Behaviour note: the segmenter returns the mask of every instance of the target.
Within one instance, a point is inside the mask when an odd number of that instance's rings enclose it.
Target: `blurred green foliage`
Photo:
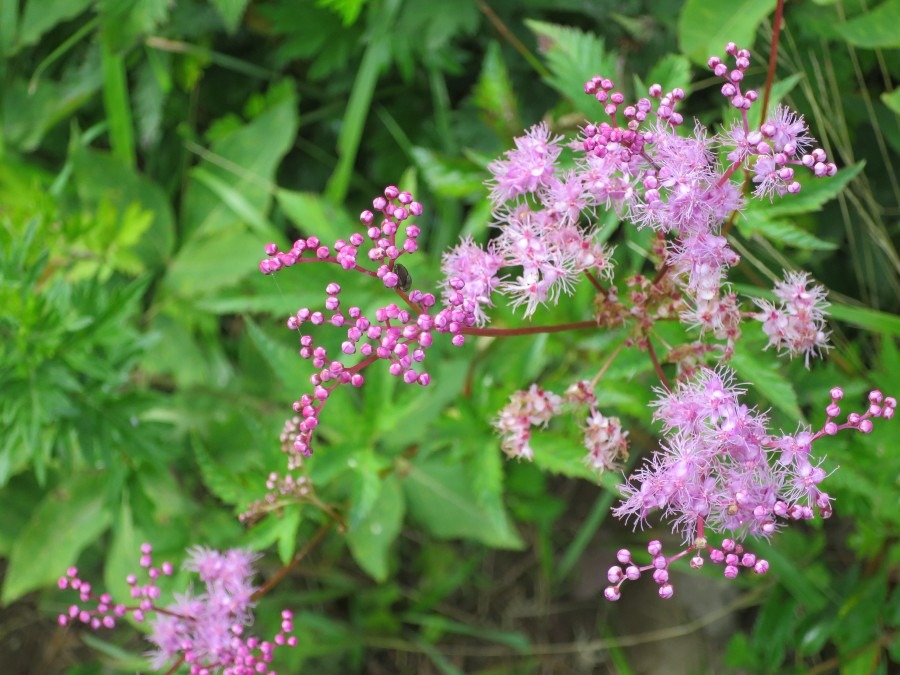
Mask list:
[[[419,285],[438,280],[440,253],[462,234],[489,236],[484,167],[525,126],[545,118],[558,131],[572,131],[595,111],[581,84],[598,71],[635,91],[652,82],[688,88],[690,112],[708,123],[724,114],[721,99],[699,65],[728,38],[753,49],[761,89],[775,1],[741,3],[613,1],[211,0],[0,0],[0,556],[6,559],[2,603],[39,602],[46,623],[19,639],[40,641],[67,600],[50,587],[75,562],[121,595],[142,540],[173,561],[190,544],[269,550],[262,573],[271,575],[336,515],[342,524],[260,606],[258,623],[273,626],[283,605],[295,610],[300,641],[281,671],[450,673],[627,670],[633,654],[616,643],[630,598],[610,607],[594,592],[585,615],[547,627],[509,614],[524,596],[546,611],[604,572],[615,549],[649,539],[607,521],[617,477],[596,477],[582,465],[576,429],[560,425],[535,439],[535,465],[505,464],[488,421],[513,392],[536,380],[556,391],[600,368],[622,335],[590,332],[473,341],[462,351],[435,346],[432,387],[411,391],[376,368],[361,391],[330,400],[309,474],[317,499],[288,506],[247,528],[234,517],[263,494],[266,474],[283,466],[277,432],[309,375],[281,321],[330,279],[327,269],[264,278],[255,269],[267,240],[284,244],[300,233],[330,240],[346,234],[359,210],[388,183],[400,183],[424,203],[427,250],[409,270]],[[894,395],[900,378],[900,259],[897,254],[900,190],[893,162],[900,145],[896,83],[900,73],[899,4],[819,1],[788,5],[774,96],[796,104],[843,169],[833,180],[805,186],[800,198],[752,208],[730,236],[744,260],[736,280],[748,295],[762,295],[782,268],[805,268],[832,290],[836,350],[809,371],[761,352],[762,337],[748,335],[734,366],[787,431],[805,414],[816,420],[836,383],[856,402],[877,385]],[[772,540],[770,578],[739,581],[743,606],[728,642],[712,645],[712,660],[752,672],[888,673],[899,663],[900,428],[880,423],[870,438],[840,436],[827,442],[836,518]],[[648,407],[655,376],[647,356],[625,351],[603,377],[599,403],[629,420],[636,460],[654,444]],[[43,672],[113,672],[140,669],[141,639],[121,631],[84,637],[95,648],[47,665]],[[618,277],[641,269],[647,234],[619,229],[613,213],[602,222],[621,252]],[[539,311],[536,323],[584,320],[593,298],[581,292],[563,307]],[[348,279],[346,290],[362,308],[379,302],[379,289]],[[503,309],[495,322],[513,326],[522,321]]]

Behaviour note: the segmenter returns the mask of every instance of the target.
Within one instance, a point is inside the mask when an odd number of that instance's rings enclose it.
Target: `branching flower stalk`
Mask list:
[[[282,437],[291,470],[312,453],[313,434],[329,398],[339,385],[364,386],[363,370],[380,361],[405,384],[430,385],[431,377],[424,366],[428,350],[443,333],[457,347],[470,335],[503,337],[596,328],[626,328],[624,345],[646,352],[661,383],[655,419],[663,424],[663,443],[624,485],[624,500],[614,514],[643,526],[650,514],[660,510],[685,541],[685,549],[667,558],[657,540],[650,544],[651,565],[641,567],[623,550],[609,574],[608,600],[618,599],[622,584],[651,569],[664,599],[674,593],[667,571],[670,563],[692,553],[691,566],[700,566],[706,555],[732,579],[742,566],[763,574],[769,567],[740,544],[746,535],[769,537],[786,522],[831,514],[831,498],[819,488],[827,473],[811,455],[812,442],[844,428],[870,432],[873,418],[892,418],[896,400],[872,391],[869,410],[837,424],[839,388],[833,390],[825,424],[816,433],[802,426],[793,436],[770,432],[766,416],[740,403],[744,389],[734,383],[734,373],[723,364],[730,359],[746,318],[759,321],[771,347],[792,358],[802,356],[805,364],[828,349],[825,290],[804,273],[789,271],[773,290],[778,302],[756,300],[745,308],[726,277],[739,260],[722,231],[750,198],[772,201],[801,191],[795,170],[807,170],[815,177],[833,176],[838,169],[814,143],[801,116],[779,104],[753,129],[748,114],[759,94],[743,85],[751,54],[730,42],[725,49],[733,65],[711,56],[707,67],[722,81],[721,92],[735,112],[734,121],[715,133],[696,122],[689,133],[678,133],[685,121],[679,109],[686,92],[653,84],[645,97],[630,105],[608,77],[594,76],[583,89],[599,103],[607,121],[585,123],[578,137],[567,143],[542,122],[515,139],[515,147],[489,165],[495,235],[485,248],[468,236],[444,254],[438,294],[416,288],[401,260],[418,252],[419,227],[412,222],[424,209],[410,194],[390,185],[359,217],[365,231],[325,246],[315,237],[297,240],[286,252],[269,243],[259,269],[267,275],[304,263],[324,263],[375,278],[399,296],[403,304],[388,303],[367,317],[358,306],[343,306],[337,280],[326,285],[324,308],[302,307],[286,323],[300,334],[300,356],[313,362],[312,389],[294,403],[293,432]],[[628,435],[619,419],[600,412],[594,392],[600,374],[592,381],[575,382],[562,397],[536,384],[514,394],[494,421],[504,453],[518,459],[533,459],[532,434],[563,412],[582,414],[586,464],[599,471],[618,468],[628,452]],[[652,279],[639,273],[613,285],[614,251],[601,241],[593,219],[600,209],[612,210],[633,227],[653,230]],[[556,304],[584,279],[597,291],[593,318],[574,323],[506,328],[489,327],[492,309],[500,298],[529,319],[540,306]],[[659,354],[653,342],[653,328],[659,321],[679,321],[695,331],[696,339]],[[316,327],[327,325],[345,332],[340,354],[330,354],[314,337]],[[743,172],[755,188],[746,198],[737,177]],[[675,364],[676,382],[669,384],[663,364]],[[718,549],[708,543],[708,534],[726,535]]]

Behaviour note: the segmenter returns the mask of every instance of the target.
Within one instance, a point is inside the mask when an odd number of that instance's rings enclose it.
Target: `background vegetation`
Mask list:
[[[652,533],[632,532],[607,518],[617,476],[595,477],[581,463],[575,429],[553,428],[537,440],[536,464],[505,463],[488,422],[512,392],[537,380],[558,392],[579,375],[592,377],[622,335],[585,333],[470,342],[464,351],[444,349],[430,388],[408,391],[374,369],[360,395],[331,400],[309,473],[318,501],[293,504],[248,528],[234,517],[263,494],[266,474],[284,465],[277,434],[308,374],[282,321],[327,277],[317,268],[266,279],[255,270],[266,242],[293,240],[298,233],[334,240],[388,183],[400,183],[425,204],[427,255],[409,269],[419,287],[439,278],[439,254],[462,234],[489,236],[484,167],[526,126],[544,118],[558,131],[572,131],[599,111],[580,89],[591,74],[608,74],[633,92],[654,81],[689,89],[688,112],[709,124],[725,112],[717,86],[701,65],[730,39],[755,51],[755,81],[763,86],[775,0],[732,3],[550,0],[257,0],[0,0],[0,555],[3,559],[0,660],[12,672],[123,672],[141,669],[147,646],[137,631],[89,634],[56,629],[54,616],[71,601],[52,586],[73,562],[120,596],[142,541],[151,540],[160,559],[179,560],[189,544],[264,550],[262,577],[270,577],[310,541],[321,542],[260,604],[258,624],[271,626],[282,606],[295,609],[301,646],[280,656],[280,672],[656,672],[685,671],[888,673],[900,663],[900,490],[900,425],[879,423],[871,437],[843,436],[828,441],[829,492],[836,497],[836,516],[823,526],[798,527],[760,548],[773,565],[769,576],[726,583],[711,570],[686,575],[669,604],[629,588],[617,605],[602,600],[606,570],[619,546],[640,546]],[[877,4],[805,0],[787,4],[775,92],[806,113],[811,128],[843,169],[834,182],[749,214],[729,236],[743,258],[738,281],[755,294],[786,268],[805,268],[832,291],[835,350],[810,370],[760,352],[762,335],[748,335],[734,363],[761,405],[790,431],[803,416],[819,420],[831,386],[844,386],[849,403],[877,386],[896,397],[900,384],[898,118],[900,0]],[[635,462],[655,445],[647,405],[655,379],[645,354],[623,352],[604,377],[600,403],[628,420]],[[642,267],[647,235],[617,226],[610,214],[608,232],[619,249],[619,278]],[[590,294],[538,315],[535,322],[581,320],[590,313]],[[375,302],[377,289],[353,288],[356,303]],[[500,312],[499,323],[518,326],[522,319]],[[337,512],[347,532],[328,526]]]

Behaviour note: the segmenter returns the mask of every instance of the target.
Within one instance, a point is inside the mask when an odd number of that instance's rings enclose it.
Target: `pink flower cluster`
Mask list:
[[[170,562],[163,562],[158,568],[153,565],[151,545],[145,543],[141,547],[140,566],[145,569],[149,582],[141,585],[134,574],[127,577],[132,597],[138,604],[134,606],[113,603],[109,594],[95,595],[90,584],[79,578],[77,569],[73,567],[59,581],[59,588],[77,590],[82,605],[94,604],[93,609],[73,604],[67,613],[59,615],[59,624],[63,626],[78,622],[94,629],[115,627],[116,620],[130,612],[135,621],[142,622],[152,612],[151,632],[147,639],[156,646],[150,658],[153,669],[161,669],[179,658],[188,664],[192,675],[201,675],[220,672],[224,675],[277,675],[266,665],[272,662],[275,649],[280,646],[296,646],[298,640],[293,635],[293,614],[287,610],[282,612],[281,629],[271,642],[245,635],[247,627],[253,623],[254,588],[251,581],[254,574],[253,563],[258,556],[240,549],[221,552],[202,547],[191,549],[183,567],[196,573],[205,586],[205,592],[195,596],[189,591],[164,608],[158,602],[161,593],[156,581],[162,576],[171,576],[174,570]]]
[[[803,353],[807,367],[811,356],[818,356],[822,350],[829,347],[827,343],[828,333],[825,322],[825,310],[828,304],[825,298],[826,292],[821,286],[815,285],[810,286],[809,274],[793,272],[787,274],[784,282],[776,282],[775,295],[782,302],[778,305],[765,300],[755,300],[761,311],[755,317],[763,323],[763,330],[769,339],[769,344],[792,357]]]
[[[300,419],[292,443],[292,451],[305,458],[312,454],[312,435],[329,397],[339,385],[363,386],[365,379],[361,371],[378,360],[387,361],[389,372],[407,384],[429,385],[432,376],[421,367],[435,333],[449,333],[452,345],[461,346],[466,341],[462,330],[479,322],[478,303],[460,291],[466,283],[456,276],[446,281],[443,297],[446,304],[433,313],[436,296],[412,288],[412,280],[407,269],[398,262],[402,257],[417,252],[420,227],[406,222],[412,217],[422,215],[422,206],[407,192],[389,185],[373,202],[373,210],[365,210],[359,215],[367,234],[354,233],[346,240],[337,240],[332,247],[323,245],[316,237],[297,240],[289,252],[279,252],[276,244],[266,246],[267,257],[259,265],[265,275],[302,263],[318,262],[336,265],[344,272],[355,272],[379,279],[383,286],[396,292],[406,306],[389,303],[367,314],[358,306],[345,306],[341,300],[342,287],[336,281],[326,284],[322,309],[303,307],[287,319],[287,328],[299,332],[300,356],[311,362],[316,370],[310,377],[311,392],[303,394],[292,406]],[[331,354],[316,338],[314,331],[321,326],[330,326],[344,332],[339,354]],[[376,268],[372,270],[359,262],[359,254],[367,240],[366,256]],[[489,276],[483,292],[491,292]]]
[[[515,392],[492,424],[502,436],[501,447],[508,456],[531,461],[534,456],[531,440],[533,427],[545,428],[554,417],[560,414],[567,408],[576,409],[588,406],[589,411],[582,427],[584,445],[588,451],[584,463],[600,472],[617,468],[622,460],[628,457],[628,432],[623,430],[620,419],[613,417],[607,417],[598,412],[596,398],[592,391],[593,383],[581,380],[572,385],[561,397],[534,384],[526,391]]]
[[[821,460],[812,456],[812,444],[820,438],[847,429],[870,433],[873,418],[892,419],[897,401],[875,390],[869,394],[869,406],[864,414],[851,413],[843,424],[834,420],[842,413],[838,403],[844,395],[840,388],[831,389],[831,402],[826,408],[826,422],[818,432],[802,426],[795,434],[771,434],[765,415],[739,402],[744,390],[734,383],[734,374],[724,367],[718,371],[705,370],[695,380],[679,384],[675,390],[661,393],[654,418],[662,423],[665,439],[660,448],[623,486],[624,501],[613,511],[617,517],[643,525],[652,513],[660,510],[688,545],[686,549],[658,569],[690,551],[710,550],[710,560],[726,563],[726,576],[736,574],[735,557],[730,564],[728,555],[739,556],[743,551],[730,550],[736,545],[723,543],[724,559],[706,544],[707,533],[730,533],[732,540],[740,540],[748,535],[771,536],[786,522],[812,519],[817,513],[825,519],[832,514],[831,497],[820,488],[827,475]],[[614,589],[608,595],[618,595],[619,578]],[[746,555],[740,558],[743,567],[755,567],[745,562]]]

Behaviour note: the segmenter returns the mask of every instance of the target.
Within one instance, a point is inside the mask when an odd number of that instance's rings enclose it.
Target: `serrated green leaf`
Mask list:
[[[256,231],[258,235],[267,239],[279,238],[279,234],[268,220],[262,211],[244,197],[242,193],[233,186],[213,174],[208,170],[202,167],[198,167],[191,172],[191,177],[198,182],[208,188],[220,199],[222,204],[228,207],[240,221],[249,225]]]
[[[531,443],[534,450],[534,464],[543,470],[556,474],[576,478],[582,478],[596,483],[598,473],[585,464],[586,449],[572,437],[556,432],[545,430],[535,430],[531,439]]]
[[[277,534],[278,550],[279,558],[283,565],[288,565],[296,552],[297,536],[301,520],[301,505],[297,504],[292,504],[285,507],[277,522],[276,530]]]
[[[798,249],[824,251],[838,248],[837,244],[820,239],[812,234],[788,222],[769,219],[767,209],[748,209],[741,218],[736,219],[736,226],[743,236],[749,237],[757,233],[770,241],[783,243]]]
[[[429,458],[424,460],[418,459],[404,476],[403,486],[407,499],[410,515],[435,536],[448,539],[463,538],[475,540],[496,548],[519,549],[524,545],[518,534],[512,527],[500,499],[488,504],[479,504],[464,467],[445,463],[439,459]]]
[[[489,436],[466,460],[465,466],[470,476],[472,487],[479,505],[489,504],[502,495],[504,478],[503,465],[504,460],[497,439]],[[476,438],[471,435],[465,439],[467,445],[476,442]]]
[[[290,336],[285,330],[285,342],[275,340],[268,335],[251,319],[246,317],[247,333],[259,352],[270,366],[276,376],[282,383],[288,391],[293,391],[299,386],[308,381],[308,374],[296,350],[287,346]]]
[[[388,558],[394,542],[402,527],[405,510],[405,500],[400,482],[395,475],[391,474],[384,479],[376,500],[366,517],[350,528],[347,533],[347,543],[355,560],[375,581],[384,582],[388,577]]]
[[[732,358],[731,363],[741,380],[750,384],[753,390],[763,395],[774,407],[788,415],[792,420],[803,420],[803,415],[800,409],[796,393],[791,383],[778,368],[777,363],[772,363],[770,358],[761,358],[759,354],[752,352],[746,343],[740,343]]]
[[[212,4],[216,7],[224,22],[228,32],[234,33],[240,25],[243,15],[250,0],[212,0]]]
[[[2,603],[8,604],[30,591],[53,584],[77,559],[82,550],[101,535],[109,527],[111,518],[105,502],[106,480],[103,474],[83,474],[74,477],[48,494],[32,516],[26,529],[14,544],[3,586]]]
[[[705,0],[686,0],[679,16],[678,27],[679,49],[696,64],[705,65],[709,57],[714,55],[725,58],[724,48],[727,42],[735,42],[739,48],[752,49],[754,38],[761,21],[773,11],[777,0],[738,0],[729,4]]]
[[[787,195],[771,204],[766,204],[765,208],[770,218],[775,218],[782,215],[791,215],[812,212],[820,210],[822,205],[834,198],[865,168],[866,161],[860,161],[853,165],[840,169],[835,176],[820,178],[814,178],[803,172],[798,172],[797,177],[802,186],[801,191],[795,195]]]
[[[594,76],[614,77],[616,70],[616,64],[612,54],[607,53],[604,40],[593,33],[584,32],[578,29],[532,20],[525,20],[526,25],[537,35],[540,48],[545,57],[551,74],[544,78],[548,84],[574,103],[577,109],[590,118],[598,117],[602,111],[595,99],[584,94],[584,84]]]
[[[839,31],[847,41],[856,46],[869,49],[892,48],[900,47],[900,0],[887,0],[878,6],[838,26]]]
[[[469,198],[483,195],[485,191],[484,184],[484,174],[480,168],[466,159],[450,158],[444,157],[426,148],[418,147],[413,147],[410,151],[430,189],[440,196],[450,198]]]
[[[229,471],[215,461],[199,439],[195,438],[192,444],[196,460],[201,472],[203,483],[213,494],[227,504],[236,505],[241,502],[246,491],[245,486]]]

